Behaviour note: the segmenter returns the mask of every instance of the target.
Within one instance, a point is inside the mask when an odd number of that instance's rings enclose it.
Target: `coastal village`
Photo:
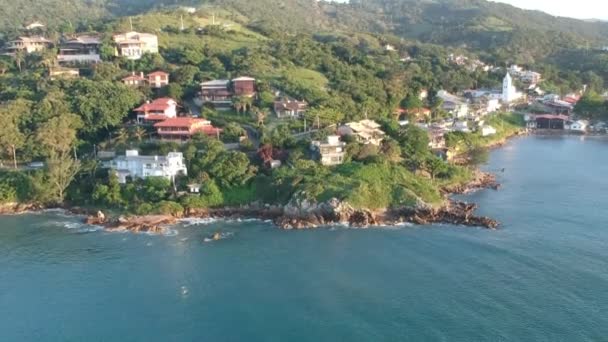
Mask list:
[[[22,35],[5,43],[1,54],[15,62],[20,71],[29,55],[44,58],[45,76],[52,82],[68,82],[79,79],[94,79],[100,67],[111,61],[120,61],[125,67],[115,70],[120,75],[111,82],[144,93],[144,97],[112,131],[108,138],[77,157],[95,160],[123,186],[151,178],[161,178],[170,182],[174,198],[196,195],[211,191],[204,184],[210,180],[208,172],[189,170],[193,158],[205,158],[206,150],[184,151],[183,147],[201,141],[214,141],[221,144],[223,150],[242,153],[253,166],[269,174],[276,170],[289,167],[296,149],[302,158],[331,169],[356,159],[362,161],[390,150],[397,135],[392,130],[416,129],[425,133],[426,148],[446,164],[458,164],[471,146],[467,143],[473,137],[488,146],[503,142],[509,135],[524,133],[598,135],[607,133],[608,122],[583,118],[576,112],[577,104],[587,90],[585,86],[571,93],[557,94],[544,89],[543,74],[519,65],[494,66],[477,59],[453,53],[446,58],[448,64],[471,73],[482,73],[502,78],[502,87],[469,89],[415,88],[386,115],[365,110],[355,120],[327,120],[323,115],[328,111],[316,101],[290,89],[278,87],[261,74],[245,69],[225,74],[220,78],[201,77],[196,86],[185,92],[174,80],[181,77],[179,65],[162,63],[166,68],[141,66],[160,57],[164,48],[155,32],[136,31],[130,22],[130,31],[114,32],[110,35],[93,31],[66,34],[52,38],[44,35],[44,22],[26,24]],[[406,66],[417,62],[402,46],[386,43],[377,53],[398,56],[399,63]],[[13,161],[2,163],[3,168],[42,169],[46,166],[44,160],[18,160],[13,146]],[[504,130],[505,120],[514,119],[518,129]],[[432,180],[436,177],[434,171],[416,172]],[[125,132],[136,132],[137,139],[124,139]],[[196,29],[204,34],[210,28],[200,27]],[[269,138],[264,132],[275,130]],[[276,144],[277,140],[290,142]]]

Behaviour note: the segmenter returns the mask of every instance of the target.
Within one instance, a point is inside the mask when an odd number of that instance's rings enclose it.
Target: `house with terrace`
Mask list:
[[[93,35],[79,35],[74,37],[63,40],[60,44],[57,59],[60,64],[91,64],[101,62],[100,52],[101,40],[99,36]]]
[[[137,122],[141,124],[146,123],[150,123],[154,124],[177,116],[177,108],[178,106],[176,101],[170,98],[161,98],[150,101],[133,110],[137,115]]]
[[[52,46],[52,42],[44,37],[38,36],[26,37],[24,36],[8,42],[5,48],[7,54],[11,55],[17,52],[21,51],[27,54],[38,52],[48,49]]]
[[[351,122],[344,125],[338,128],[338,131],[341,136],[354,136],[357,140],[359,142],[363,144],[372,144],[378,146],[384,141],[385,133],[380,129],[381,125],[372,120],[365,119],[357,122]]]
[[[112,37],[116,47],[115,56],[124,57],[131,60],[139,60],[146,53],[159,53],[158,44],[158,38],[156,35],[147,33],[141,33],[132,31],[122,34],[117,34]]]
[[[197,134],[202,134],[210,137],[214,137],[218,138],[222,131],[222,129],[213,126],[210,121],[201,118],[183,117],[176,117],[167,119],[161,122],[156,123],[153,127],[157,130],[157,134],[161,140],[178,141],[187,141]]]
[[[173,152],[169,153],[165,156],[141,156],[137,150],[127,150],[124,156],[117,157],[110,162],[110,169],[115,171],[121,184],[125,184],[129,178],[134,179],[144,179],[150,177],[162,177],[174,181],[177,176],[187,176],[187,169],[184,158],[182,153],[178,152]]]
[[[156,71],[146,75],[142,72],[138,73],[132,72],[132,74],[126,77],[121,80],[125,85],[130,86],[137,87],[142,86],[147,84],[154,89],[159,89],[164,87],[169,84],[169,74],[163,71]]]
[[[278,118],[299,118],[303,117],[306,112],[308,108],[308,103],[304,101],[299,101],[288,97],[284,97],[274,102],[274,109],[275,113]]]
[[[221,110],[231,109],[233,97],[246,97],[250,98],[256,95],[255,79],[250,77],[240,77],[231,80],[223,79],[207,81],[200,83],[201,89],[199,95],[199,99],[202,105],[211,105],[215,108]]]

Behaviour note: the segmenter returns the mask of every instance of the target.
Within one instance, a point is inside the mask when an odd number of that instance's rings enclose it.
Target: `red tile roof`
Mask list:
[[[209,135],[215,135],[222,132],[223,130],[215,127],[207,120],[199,118],[185,117],[176,117],[167,119],[154,125],[155,128],[183,128],[188,130],[188,133],[203,133]],[[159,135],[182,135],[186,132],[182,131],[159,131]]]
[[[211,125],[209,121],[204,119],[189,117],[176,117],[174,118],[169,118],[162,122],[155,124],[155,127],[190,127],[195,124],[200,123],[207,125]]]
[[[143,81],[146,79],[138,75],[130,75],[122,79],[124,81],[130,81],[132,80]]]
[[[133,110],[136,112],[160,111],[164,111],[168,109],[170,107],[170,103],[171,101],[175,102],[176,101],[170,98],[160,98],[155,100],[154,100],[150,103],[146,103],[135,109]]]
[[[147,75],[148,77],[159,76],[168,76],[169,74],[163,71],[157,71],[153,72]]]

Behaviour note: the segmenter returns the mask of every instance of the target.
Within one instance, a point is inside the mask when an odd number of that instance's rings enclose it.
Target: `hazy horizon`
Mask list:
[[[601,20],[608,20],[608,2],[599,4],[597,0],[580,0],[577,2],[577,6],[573,7],[571,3],[561,0],[486,0],[492,2],[497,2],[509,4],[522,9],[531,10],[538,10],[552,15],[584,20],[598,19]],[[326,0],[328,1],[341,2],[345,3],[350,0]]]

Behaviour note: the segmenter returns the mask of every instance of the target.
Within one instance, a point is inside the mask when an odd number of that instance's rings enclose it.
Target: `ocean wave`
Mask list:
[[[67,229],[76,231],[76,233],[89,233],[104,230],[104,227],[95,225],[91,225],[83,223],[75,222],[63,222],[63,227]]]
[[[201,225],[208,225],[217,222],[217,219],[213,218],[183,218],[185,219],[180,219],[179,221],[183,226],[187,227]]]

